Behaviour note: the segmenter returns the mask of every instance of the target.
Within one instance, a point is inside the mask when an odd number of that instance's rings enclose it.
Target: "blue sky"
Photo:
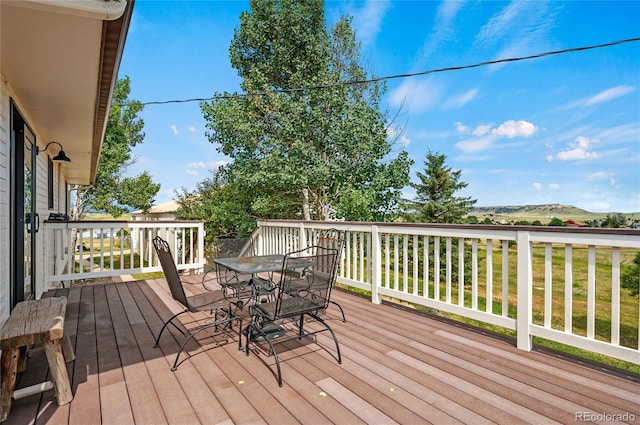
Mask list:
[[[410,176],[424,170],[425,153],[430,150],[447,155],[447,165],[462,172],[462,180],[469,185],[459,194],[477,199],[477,206],[519,205],[555,203],[572,205],[594,212],[640,212],[640,41],[616,46],[537,59],[413,77],[388,80],[384,106],[395,119],[389,126],[389,135],[405,130],[395,140],[394,151],[405,148],[415,162]],[[640,1],[510,1],[378,1],[327,1],[325,7],[328,27],[344,14],[352,14],[366,67],[377,76],[415,73],[640,37]],[[241,12],[249,9],[249,1],[136,1],[119,75],[131,77],[131,98],[142,102],[207,98],[224,91],[239,92],[239,79],[229,60],[228,49]],[[134,149],[138,161],[127,170],[132,175],[147,169],[162,187],[155,204],[171,200],[179,188],[195,189],[196,183],[210,176],[209,170],[228,160],[205,137],[205,123],[197,102],[147,105],[141,115],[145,122],[145,142]],[[407,187],[406,196],[411,199],[413,192]]]

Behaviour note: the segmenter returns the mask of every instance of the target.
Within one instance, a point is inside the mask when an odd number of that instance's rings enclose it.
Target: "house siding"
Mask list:
[[[10,97],[19,105],[19,101],[4,78],[0,75],[1,80],[0,87],[0,324],[4,323],[10,312],[10,293],[11,289],[10,274],[10,191],[10,151],[11,147],[10,134]],[[36,266],[34,296],[39,299],[47,289],[44,283],[45,277],[45,255],[50,255],[53,251],[52,241],[45,240],[44,221],[53,210],[65,212],[64,181],[61,177],[62,171],[59,164],[54,164],[54,210],[48,209],[48,159],[50,152],[43,151],[37,156],[36,167],[36,212],[39,216],[40,222],[40,231],[35,234],[36,254],[33,260]],[[35,135],[38,146],[42,149],[47,143],[39,137],[37,128],[31,127]],[[29,116],[24,116],[25,110],[21,110],[24,119],[29,123]]]
[[[10,191],[9,171],[10,159],[9,154],[10,150],[9,119],[9,102],[8,89],[4,78],[0,73],[0,323],[4,323],[9,314],[10,300],[9,261],[9,238],[10,234],[9,223],[9,205]]]

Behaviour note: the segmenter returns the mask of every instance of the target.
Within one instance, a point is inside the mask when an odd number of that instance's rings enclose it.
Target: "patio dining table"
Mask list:
[[[270,273],[280,271],[283,263],[284,255],[262,255],[260,256],[232,257],[228,258],[220,258],[214,259],[214,263],[222,267],[240,274],[250,274],[255,276],[259,273]]]
[[[276,285],[272,278],[273,272],[281,272],[285,255],[279,254],[265,255],[239,257],[221,258],[214,259],[214,263],[219,267],[225,268],[240,275],[252,275],[249,282],[252,287],[251,298],[251,302],[255,303],[262,297],[268,297],[272,295]],[[296,265],[296,268],[304,268],[314,264],[307,259],[300,259],[299,265],[292,261],[290,264]],[[258,275],[263,273],[263,277]],[[268,274],[265,279],[264,274]]]

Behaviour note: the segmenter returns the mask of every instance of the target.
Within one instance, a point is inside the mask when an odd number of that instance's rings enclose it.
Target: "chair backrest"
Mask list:
[[[335,281],[338,251],[334,248],[329,248],[315,245],[305,249],[289,253],[284,257],[280,280],[278,286],[275,310],[275,318],[282,318],[296,316],[306,313],[315,312],[326,309],[329,303],[332,287]]]
[[[213,241],[213,252],[214,258],[227,258],[253,255],[253,240],[252,236],[244,237],[239,237],[234,233],[228,233],[216,236]]]
[[[324,248],[333,249],[337,250],[336,273],[341,259],[344,242],[344,232],[336,229],[328,229],[319,231],[317,235],[316,245]],[[327,264],[319,264],[320,269],[326,269],[331,265]]]
[[[167,242],[159,236],[153,237],[153,244],[161,265],[173,298],[182,304],[186,307],[189,306],[187,298],[176,266],[169,246]]]

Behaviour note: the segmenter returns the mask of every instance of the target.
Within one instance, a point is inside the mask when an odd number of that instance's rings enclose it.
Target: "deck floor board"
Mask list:
[[[57,406],[52,391],[14,401],[7,424],[298,424],[365,424],[370,423],[431,424],[466,424],[571,423],[584,414],[632,415],[640,423],[640,376],[582,362],[571,357],[552,355],[547,350],[519,351],[511,339],[385,303],[376,306],[365,298],[337,289],[332,296],[344,309],[348,322],[342,323],[339,310],[331,306],[323,317],[332,326],[338,338],[343,359],[342,365],[337,363],[335,345],[329,333],[314,335],[319,345],[309,340],[291,341],[277,345],[284,385],[281,389],[276,382],[274,358],[252,344],[250,356],[239,350],[236,332],[212,336],[203,331],[186,348],[177,371],[170,371],[183,337],[175,328],[167,328],[158,348],[152,347],[164,320],[182,309],[171,296],[164,278],[143,281],[119,282],[81,286],[47,292],[44,296],[68,296],[66,325],[77,359],[68,365],[74,399],[69,405]],[[30,356],[26,371],[19,376],[19,389],[47,378],[47,367],[43,352]],[[207,314],[182,314],[179,321],[187,328],[195,327]],[[200,276],[186,276],[188,293],[201,293]],[[310,330],[319,325],[309,322]]]

